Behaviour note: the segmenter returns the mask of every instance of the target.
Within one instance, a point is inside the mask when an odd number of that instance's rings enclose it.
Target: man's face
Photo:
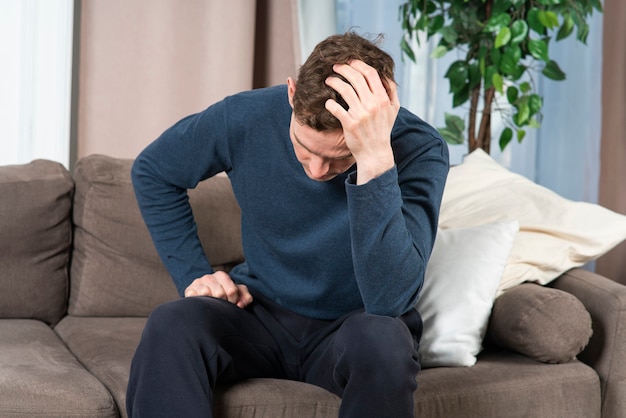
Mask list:
[[[328,181],[340,174],[345,172],[356,162],[345,143],[342,129],[320,132],[308,126],[299,124],[293,114],[292,115],[290,126],[290,135],[296,157],[303,167],[305,172],[309,178],[318,181]]]

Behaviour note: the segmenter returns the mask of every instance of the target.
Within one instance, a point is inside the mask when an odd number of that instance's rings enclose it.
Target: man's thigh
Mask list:
[[[161,327],[163,332],[172,334],[166,340],[180,347],[172,347],[168,351],[173,353],[189,352],[188,360],[195,357],[190,353],[197,349],[199,355],[197,367],[206,367],[211,380],[225,383],[252,377],[284,377],[281,350],[273,335],[272,324],[264,323],[263,314],[259,319],[258,309],[253,306],[242,309],[231,303],[224,300],[203,296],[180,299],[160,306],[151,314],[147,327]]]
[[[349,368],[372,367],[376,370],[380,370],[393,376],[394,373],[406,373],[408,378],[414,377],[419,370],[418,347],[422,332],[422,321],[418,311],[412,310],[400,317],[394,318],[367,314],[361,311],[344,317],[340,325],[332,327],[332,331],[314,347],[310,347],[310,352],[302,368],[301,380],[323,387],[342,397],[347,378],[352,373]]]

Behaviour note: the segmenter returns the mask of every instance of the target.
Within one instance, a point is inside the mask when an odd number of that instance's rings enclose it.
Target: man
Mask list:
[[[126,405],[130,417],[211,417],[215,384],[255,377],[272,377],[299,380],[318,385],[342,397],[341,417],[413,417],[413,399],[419,367],[417,349],[423,323],[414,308],[436,233],[439,207],[448,167],[447,147],[435,130],[399,105],[391,57],[371,42],[351,32],[321,41],[301,68],[296,82],[289,77],[287,85],[241,93],[224,99],[200,113],[181,120],[142,152],[133,166],[133,179],[139,204],[160,256],[184,298],[157,307],[149,318],[132,364]],[[185,191],[221,171],[227,172],[242,212],[242,236],[246,262],[227,273],[213,271],[201,247]]]

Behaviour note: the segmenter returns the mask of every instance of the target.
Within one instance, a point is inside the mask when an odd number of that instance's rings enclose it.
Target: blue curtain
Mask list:
[[[567,74],[566,81],[556,82],[537,76],[539,92],[544,97],[543,120],[541,128],[535,130],[529,129],[523,143],[512,142],[501,154],[496,143],[492,144],[492,156],[511,171],[519,173],[569,199],[596,203],[598,194],[601,105],[601,87],[602,15],[595,13],[590,24],[590,33],[586,45],[581,44],[573,38],[551,44],[550,54]],[[384,47],[396,60],[396,78],[400,86],[400,97],[402,104],[436,127],[443,126],[444,112],[458,113],[460,109],[452,109],[447,81],[443,76],[450,62],[456,59],[452,51],[444,57],[436,60],[429,57],[434,41],[422,42],[418,52],[418,64],[402,59],[399,45],[402,33],[399,21],[398,9],[404,0],[336,0],[336,20],[338,34],[352,28],[362,34],[385,34]],[[451,163],[458,164],[467,152],[466,144],[450,146]],[[499,137],[499,123],[496,117],[492,128],[494,139]]]

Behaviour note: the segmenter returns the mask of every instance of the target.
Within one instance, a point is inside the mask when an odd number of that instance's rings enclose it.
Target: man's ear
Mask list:
[[[288,99],[291,106],[293,109],[293,97],[295,93],[296,84],[294,79],[290,77],[289,76],[287,80],[288,90]]]

